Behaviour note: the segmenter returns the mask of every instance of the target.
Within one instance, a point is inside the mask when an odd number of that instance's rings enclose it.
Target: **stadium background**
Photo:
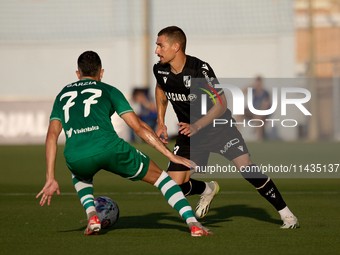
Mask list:
[[[294,0],[251,0],[173,1],[129,0],[130,1],[106,0],[99,3],[89,0],[2,0],[0,4],[0,68],[3,72],[0,89],[0,144],[28,144],[43,143],[49,114],[53,99],[63,86],[75,80],[76,59],[84,50],[94,50],[101,56],[105,72],[103,81],[118,87],[129,99],[133,87],[149,87],[153,91],[155,82],[152,72],[152,66],[158,60],[154,52],[157,33],[161,28],[170,25],[177,25],[186,32],[188,40],[187,54],[196,56],[210,63],[218,77],[229,78],[247,78],[252,79],[257,75],[261,75],[265,78],[286,78],[317,77],[322,79],[306,85],[316,98],[311,101],[309,108],[317,123],[305,117],[297,128],[278,132],[277,139],[293,141],[298,139],[323,140],[339,140],[339,117],[336,112],[339,95],[340,17],[340,1],[330,0]],[[125,139],[129,138],[128,128],[116,115],[113,119],[118,133]],[[176,118],[170,106],[167,121],[170,134],[176,134]],[[246,133],[246,139],[251,140],[253,136]]]
[[[2,73],[0,89],[0,221],[0,254],[80,254],[78,253],[152,254],[339,254],[340,198],[339,172],[327,172],[325,177],[304,170],[303,178],[295,173],[274,180],[290,208],[299,218],[301,228],[293,231],[281,231],[278,226],[282,223],[275,209],[259,196],[252,186],[241,178],[230,178],[228,174],[218,179],[221,189],[203,223],[215,232],[214,236],[196,239],[191,237],[186,226],[176,212],[170,208],[157,189],[142,182],[132,182],[103,171],[95,177],[95,196],[105,195],[114,199],[120,207],[121,216],[115,227],[96,237],[84,237],[83,233],[86,226],[85,214],[74,188],[63,155],[63,140],[58,148],[56,177],[60,186],[61,196],[53,196],[51,206],[40,207],[35,197],[45,182],[45,168],[44,141],[53,99],[63,86],[75,80],[76,58],[85,50],[95,50],[101,55],[105,71],[103,81],[118,87],[129,98],[133,87],[149,87],[153,90],[155,83],[151,69],[157,58],[154,53],[157,30],[169,25],[177,25],[183,28],[188,37],[188,54],[195,55],[211,64],[218,77],[252,79],[257,75],[272,79],[304,79],[306,86],[315,96],[308,107],[318,121],[313,123],[310,118],[301,119],[302,131],[294,130],[279,137],[279,141],[252,142],[246,143],[252,153],[252,160],[258,164],[277,166],[291,164],[304,167],[319,163],[324,168],[339,163],[339,116],[338,105],[340,46],[340,0],[219,0],[205,1],[119,0],[0,0],[0,69]],[[169,161],[144,142],[133,146],[149,155],[163,170]],[[128,139],[128,128],[115,116],[113,120],[120,135]],[[167,123],[171,132],[176,133],[176,118],[172,112]],[[187,201],[194,207],[198,200],[198,196],[190,196]],[[175,146],[172,140],[169,147]]]

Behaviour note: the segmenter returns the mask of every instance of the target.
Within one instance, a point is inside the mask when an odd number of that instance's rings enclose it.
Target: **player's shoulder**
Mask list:
[[[110,95],[115,97],[116,96],[121,95],[125,97],[122,91],[116,87],[112,85],[102,82],[98,82],[98,86],[103,90],[107,91]]]
[[[200,59],[196,57],[188,55],[186,55],[187,58],[186,63],[186,67],[190,69],[198,71],[202,69],[208,70],[208,72],[211,68],[209,64],[207,62]]]
[[[165,75],[163,74],[168,75],[170,73],[171,69],[169,64],[162,65],[160,62],[158,62],[154,64],[153,69],[155,75]]]
[[[111,91],[112,90],[118,90],[117,88],[109,84],[99,81],[98,80],[97,85],[98,87],[102,87],[106,89]]]

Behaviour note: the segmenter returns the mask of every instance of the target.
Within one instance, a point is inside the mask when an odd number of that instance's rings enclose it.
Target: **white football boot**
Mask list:
[[[196,219],[201,219],[206,216],[209,211],[210,205],[214,197],[215,196],[217,195],[220,189],[218,183],[214,181],[211,181],[210,184],[213,184],[213,188],[211,193],[207,195],[202,195],[196,206],[195,211],[195,215]]]
[[[299,223],[297,217],[293,216],[286,216],[282,219],[283,221],[283,225],[279,228],[284,229],[293,229],[301,227],[299,225]]]

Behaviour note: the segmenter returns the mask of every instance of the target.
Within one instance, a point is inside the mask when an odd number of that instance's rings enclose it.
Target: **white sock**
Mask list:
[[[208,182],[210,183],[206,182],[205,181],[206,187],[204,191],[201,195],[208,195],[213,191],[214,185],[215,184]]]
[[[91,217],[95,215],[99,216],[98,215],[98,214],[96,210],[92,211],[89,211],[87,214],[87,220],[90,220]]]
[[[282,220],[285,216],[294,216],[294,214],[290,211],[288,207],[286,205],[286,207],[279,211],[278,211],[281,217]]]

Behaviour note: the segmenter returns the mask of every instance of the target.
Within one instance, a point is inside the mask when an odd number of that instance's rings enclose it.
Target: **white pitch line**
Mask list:
[[[292,192],[281,192],[281,194],[290,195],[335,195],[340,194],[340,191],[323,191],[319,192],[315,191],[296,191]],[[158,192],[95,192],[95,195],[148,195],[159,195],[162,193]],[[222,195],[244,194],[246,194],[252,195],[259,194],[255,191],[221,191],[217,194]],[[38,194],[36,193],[0,193],[0,196],[35,196]],[[61,195],[73,196],[77,196],[76,192],[69,193],[71,192],[67,192],[63,193],[62,191]]]

